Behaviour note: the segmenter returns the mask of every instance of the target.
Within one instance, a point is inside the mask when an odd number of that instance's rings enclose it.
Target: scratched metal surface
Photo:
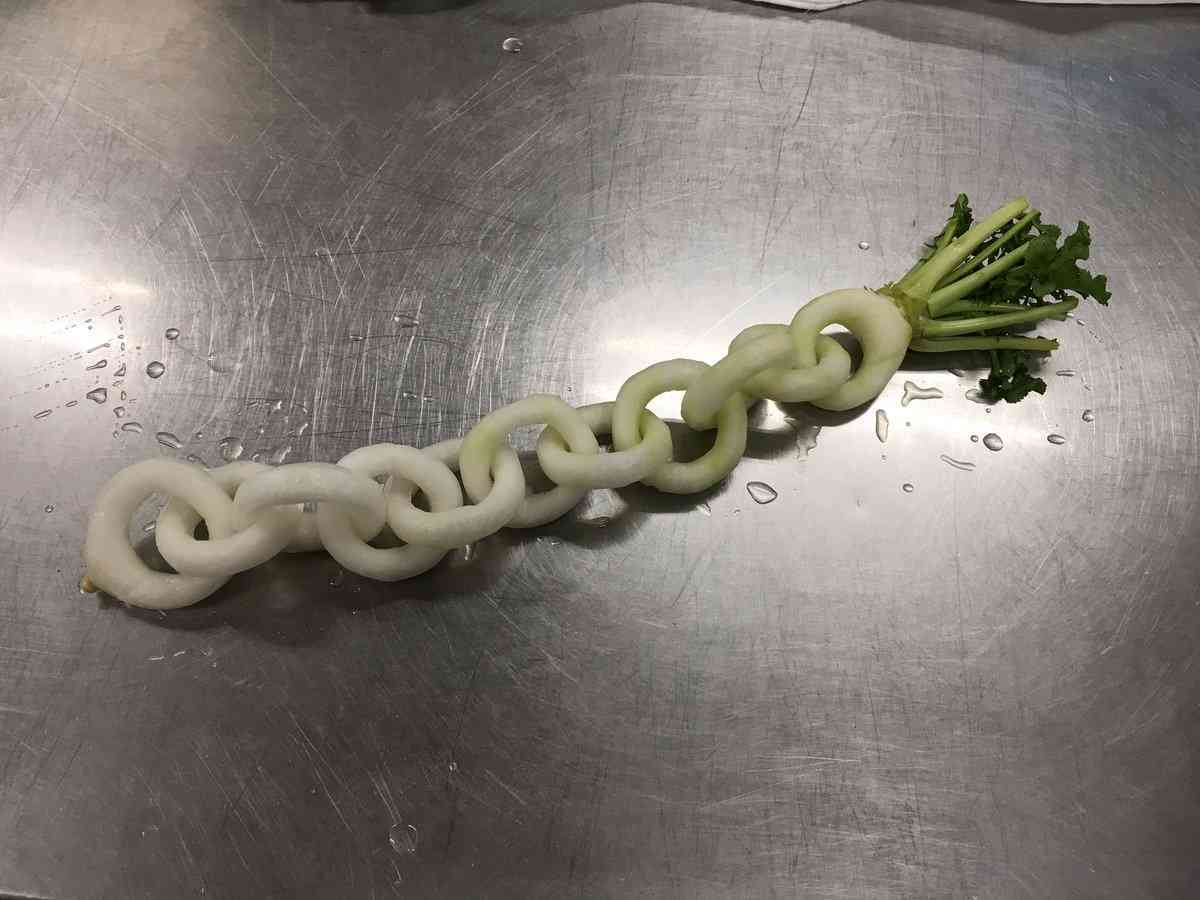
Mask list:
[[[410,16],[351,3],[27,0],[0,9],[0,317],[3,347],[0,652],[0,890],[38,897],[1112,897],[1195,897],[1198,881],[1198,403],[1200,206],[1200,16],[1194,11],[1051,10],[1004,3],[866,3],[815,18],[722,0],[671,4],[508,2]],[[1097,267],[1112,274],[1113,308],[1064,323],[1046,398],[990,410],[963,399],[971,381],[919,360],[877,400],[892,420],[885,446],[874,435],[874,415],[821,416],[801,408],[760,415],[747,459],[719,491],[672,501],[642,490],[598,494],[564,521],[530,534],[502,534],[416,581],[386,586],[341,573],[328,557],[285,558],[239,578],[201,607],[167,615],[141,613],[78,594],[80,536],[97,486],[124,465],[149,456],[219,458],[224,437],[264,456],[329,460],[372,440],[422,443],[458,434],[486,411],[537,389],[582,402],[612,397],[623,378],[649,362],[681,354],[711,360],[745,324],[782,320],[816,292],[894,278],[959,189],[983,209],[1023,190],[1055,219],[1093,224]],[[904,377],[943,389],[946,399],[898,405]],[[746,492],[752,479],[772,485],[779,499],[760,507]],[[1004,438],[1000,453],[969,440],[989,431]]]

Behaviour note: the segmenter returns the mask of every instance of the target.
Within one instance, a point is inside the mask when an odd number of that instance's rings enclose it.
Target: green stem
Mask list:
[[[994,350],[1007,349],[1040,352],[1050,352],[1058,348],[1058,343],[1055,339],[1006,336],[977,336],[935,339],[916,338],[911,341],[908,349],[919,352],[953,352],[971,350]]]
[[[1000,313],[1021,311],[1030,308],[1025,305],[1017,303],[996,303],[976,302],[960,300],[941,308],[937,316],[941,317],[974,313]]]
[[[945,287],[936,290],[930,295],[928,304],[930,315],[937,316],[943,314],[944,307],[966,296],[995,277],[1012,268],[1026,256],[1030,244],[1026,243],[972,274],[962,278]]]
[[[931,338],[946,337],[969,334],[1036,322],[1048,318],[1062,318],[1079,304],[1077,298],[1070,298],[1057,303],[1027,308],[1021,311],[961,319],[934,321],[927,321],[922,327],[922,336]]]
[[[956,281],[969,274],[981,265],[1001,247],[1028,227],[1041,215],[1039,210],[1031,210],[998,238],[980,251],[970,260],[964,263],[941,279],[938,285],[939,288]]]
[[[898,286],[908,294],[920,297],[932,294],[938,283],[996,231],[1024,213],[1029,206],[1028,199],[1020,198],[1007,204],[935,253],[930,258],[920,269],[901,280]]]

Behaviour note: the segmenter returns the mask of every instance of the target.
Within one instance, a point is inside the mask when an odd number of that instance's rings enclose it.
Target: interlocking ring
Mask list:
[[[787,325],[758,324],[745,329],[731,343],[729,353],[699,376],[685,394],[681,407],[682,418],[692,428],[703,430],[713,427],[721,406],[737,391],[782,402],[805,402],[829,393],[846,382],[851,370],[851,358],[838,341],[821,334],[816,345],[816,364],[805,367],[795,364],[799,353],[794,336]]]
[[[388,499],[387,520],[394,533],[408,543],[448,549],[474,542],[494,533],[507,524],[519,509],[525,498],[526,483],[518,455],[505,443],[499,447],[491,461],[492,490],[477,504],[439,512],[426,512],[413,505],[410,491],[394,490]],[[421,451],[442,462],[453,470],[458,468],[462,438],[425,447]]]
[[[270,507],[316,501],[319,529],[320,504],[335,503],[347,507],[356,531],[367,540],[378,535],[386,521],[386,506],[382,485],[363,475],[344,467],[327,463],[310,462],[293,464],[264,472],[245,482],[237,489],[234,499],[233,522],[235,527],[245,528]]]
[[[671,458],[672,441],[669,429],[658,417],[648,410],[643,409],[640,420],[641,441],[628,449],[594,455],[576,453],[570,449],[562,435],[552,426],[547,426],[539,438],[536,449],[539,463],[547,476],[556,483],[582,489],[621,488],[649,477]],[[577,411],[589,429],[597,436],[611,433],[614,403],[606,402],[579,407]]]
[[[210,533],[208,541],[195,540],[194,531],[201,515],[180,497],[172,497],[159,516],[154,533],[160,554],[179,573],[203,577],[228,577],[272,559],[291,542],[297,530],[301,514],[301,507],[270,509],[239,531],[225,538],[217,539]],[[210,474],[227,494],[232,495],[245,480],[254,475],[271,471],[266,465],[246,461],[231,463],[213,470]]]
[[[747,396],[737,391],[721,405],[716,421],[717,433],[714,445],[699,459],[687,463],[667,462],[643,482],[668,493],[692,493],[704,490],[718,483],[732,471],[744,452],[748,433]],[[650,400],[662,393],[679,390],[685,391],[710,367],[702,362],[685,359],[676,359],[655,364],[639,372],[626,381],[619,391],[612,414],[612,436],[614,445],[620,450],[629,450],[643,438],[639,427],[640,413]]]
[[[827,410],[844,411],[867,403],[879,394],[903,361],[913,331],[905,317],[893,303],[882,300],[865,308],[861,289],[846,289],[825,294],[799,309],[792,320],[789,329],[797,347],[797,363],[802,367],[815,366],[818,355],[817,345],[824,328],[834,324],[842,325],[853,333],[862,347],[863,361],[848,380],[824,395],[811,398],[809,402]]]
[[[416,576],[433,567],[446,554],[446,548],[411,543],[401,547],[373,548],[357,535],[350,518],[339,504],[323,503],[318,507],[317,520],[321,540],[330,553],[346,569],[377,580],[393,581]],[[415,485],[422,490],[435,514],[462,507],[462,494],[458,482],[448,467],[429,454],[412,447],[383,443],[356,449],[339,460],[338,465],[371,478],[386,475],[393,479],[392,491],[407,490],[410,498]]]
[[[204,517],[210,536],[219,540],[232,534],[233,505],[220,486],[210,475],[192,465],[166,460],[147,460],[129,467],[113,476],[101,489],[88,528],[84,551],[87,578],[97,587],[133,606],[160,609],[174,609],[190,605],[206,597],[226,582],[228,577],[201,577],[165,574],[151,570],[135,553],[128,536],[129,523],[137,508],[151,495],[157,492],[180,498]]]
[[[492,491],[492,479],[488,470],[497,448],[503,446],[510,432],[523,425],[544,424],[551,425],[565,438],[573,453],[599,455],[599,445],[596,437],[576,410],[554,395],[542,394],[528,397],[490,413],[471,430],[463,441],[460,453],[460,470],[467,493],[475,503],[480,503]],[[536,527],[558,518],[577,504],[587,489],[559,484],[550,490],[526,496],[507,524],[511,527]]]
[[[850,355],[838,341],[827,335],[819,335],[816,344],[817,362],[815,366],[802,367],[799,363],[794,340],[787,325],[754,325],[744,330],[731,342],[730,349],[736,351],[764,335],[776,333],[779,328],[790,337],[792,351],[788,367],[780,368],[770,367],[760,371],[746,382],[744,389],[754,395],[778,402],[792,403],[807,402],[833,391],[850,377],[852,363]]]

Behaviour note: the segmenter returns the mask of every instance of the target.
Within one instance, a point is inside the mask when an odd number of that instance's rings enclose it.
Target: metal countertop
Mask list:
[[[647,4],[513,0],[413,15],[357,3],[23,0],[0,8],[0,442],[0,891],[31,897],[745,897],[1170,898],[1199,891],[1200,580],[1200,392],[1200,12],[1194,9],[1055,9],[1003,2],[867,2],[816,17],[726,0]],[[488,410],[539,390],[579,403],[608,399],[636,369],[672,355],[714,360],[743,326],[786,319],[816,293],[896,278],[961,189],[979,211],[1026,192],[1053,222],[1092,224],[1094,267],[1112,276],[1113,304],[1045,329],[1063,338],[1045,397],[990,409],[966,400],[979,360],[916,359],[876,401],[892,420],[886,445],[875,439],[873,410],[834,417],[802,406],[757,415],[747,457],[721,488],[696,498],[599,491],[565,520],[530,533],[505,532],[416,580],[390,586],[344,574],[328,556],[284,557],[236,579],[203,605],[164,616],[78,594],[79,547],[97,487],[125,464],[156,455],[331,460],[366,442],[425,443],[460,434]],[[899,404],[904,379],[942,388],[945,399]],[[763,506],[747,493],[751,480],[779,494]],[[991,431],[1004,439],[999,453],[970,440]]]

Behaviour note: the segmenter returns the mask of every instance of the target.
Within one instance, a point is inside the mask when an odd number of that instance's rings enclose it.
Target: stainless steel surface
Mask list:
[[[47,898],[104,897],[1188,897],[1200,890],[1198,513],[1200,160],[1200,12],[1033,9],[1019,4],[871,2],[814,17],[721,0],[671,4],[502,2],[409,16],[355,3],[27,0],[0,8],[0,315],[4,361],[0,645],[0,890]],[[641,365],[678,354],[713,360],[742,326],[784,319],[809,296],[899,275],[958,189],[983,208],[1025,191],[1055,220],[1093,224],[1095,268],[1112,274],[1113,306],[1062,324],[1046,398],[989,410],[963,399],[970,382],[920,359],[877,400],[892,418],[888,443],[876,441],[873,412],[833,418],[800,408],[760,416],[747,458],[720,491],[693,499],[601,492],[569,519],[530,534],[504,533],[415,581],[388,586],[342,574],[328,557],[281,557],[190,610],[160,616],[78,594],[82,527],[98,485],[122,466],[151,455],[218,460],[226,436],[253,453],[330,461],[368,441],[423,443],[460,433],[489,409],[539,389],[579,402],[608,398]],[[903,378],[943,388],[947,398],[899,406]],[[747,494],[752,479],[779,491],[767,506]],[[1000,453],[968,439],[989,431],[1004,438]]]

